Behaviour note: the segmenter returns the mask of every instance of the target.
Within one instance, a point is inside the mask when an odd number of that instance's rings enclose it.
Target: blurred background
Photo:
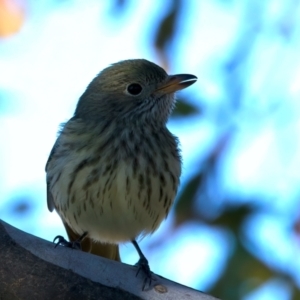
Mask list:
[[[165,68],[168,73],[189,73],[198,76],[197,83],[179,93],[177,107],[168,124],[169,129],[180,138],[184,163],[182,181],[178,196],[168,218],[156,233],[141,242],[141,246],[150,263],[152,271],[170,279],[221,298],[231,300],[300,299],[300,66],[300,0],[166,0],[116,0],[112,1],[88,0],[0,0],[0,134],[1,138],[0,159],[0,218],[18,228],[51,241],[58,234],[66,235],[59,217],[47,210],[44,166],[55,140],[58,125],[71,117],[78,99],[88,84],[98,72],[112,63],[128,58],[146,58]],[[139,258],[130,243],[121,246],[122,261],[132,264]]]

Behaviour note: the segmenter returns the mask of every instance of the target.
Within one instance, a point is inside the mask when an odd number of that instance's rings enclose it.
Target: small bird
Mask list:
[[[58,243],[108,258],[120,261],[118,245],[131,240],[139,255],[138,270],[143,270],[147,277],[151,279],[149,264],[136,242],[137,237],[153,233],[167,216],[177,192],[181,171],[181,158],[177,138],[167,129],[166,124],[175,104],[175,92],[185,88],[196,82],[197,76],[184,74],[170,76],[160,67],[153,63],[143,59],[132,59],[116,63],[103,70],[91,82],[79,100],[73,117],[62,126],[46,165],[47,197],[48,210],[57,211],[66,229],[70,242],[57,235]]]

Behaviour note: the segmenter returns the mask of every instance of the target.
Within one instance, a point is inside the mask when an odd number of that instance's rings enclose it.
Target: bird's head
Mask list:
[[[185,88],[196,82],[197,76],[185,74],[175,75],[169,75],[160,67],[153,63],[143,59],[134,59],[132,60],[127,60],[116,63],[105,69],[95,77],[79,100],[74,116],[83,119],[96,121],[105,118],[110,118],[120,122],[139,124],[145,122],[155,123],[160,125],[166,123],[175,103],[174,92]]]

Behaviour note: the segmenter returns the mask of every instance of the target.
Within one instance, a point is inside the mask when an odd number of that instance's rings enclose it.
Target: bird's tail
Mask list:
[[[88,252],[90,253],[120,262],[121,262],[119,251],[119,246],[114,244],[103,244],[99,242],[96,242],[92,240],[87,236],[88,237],[85,237],[81,243],[81,247],[82,251]],[[72,242],[78,240],[80,237],[80,235],[76,234],[65,222],[64,225],[70,241]]]

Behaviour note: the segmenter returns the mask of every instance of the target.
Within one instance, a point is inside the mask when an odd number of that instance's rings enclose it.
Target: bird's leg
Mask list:
[[[77,240],[70,242],[68,241],[63,237],[59,235],[54,238],[53,243],[55,243],[55,248],[59,245],[60,245],[74,249],[78,249],[81,250],[81,244],[82,240],[86,237],[88,233],[86,232],[84,232]],[[57,242],[55,241],[58,240]]]
[[[141,270],[145,275],[145,278],[143,284],[142,290],[144,290],[148,280],[149,282],[149,286],[151,285],[152,279],[151,272],[148,261],[142,252],[136,241],[137,240],[133,240],[131,241],[138,253],[139,257],[140,257],[138,263],[137,261],[136,265],[138,268],[138,272],[137,270],[136,276],[138,275]]]

